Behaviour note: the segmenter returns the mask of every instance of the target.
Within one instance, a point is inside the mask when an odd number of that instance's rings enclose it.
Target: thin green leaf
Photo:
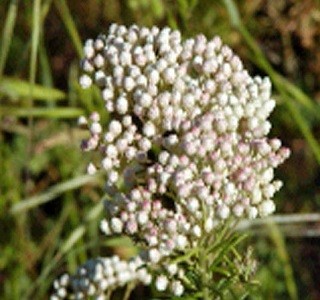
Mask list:
[[[212,266],[211,269],[212,272],[220,274],[227,277],[231,276],[230,272],[224,268],[222,267]]]
[[[7,96],[14,99],[26,98],[30,96],[30,90],[32,87],[33,93],[33,99],[37,100],[52,101],[57,101],[62,100],[66,98],[66,94],[62,91],[54,88],[50,88],[42,86],[43,85],[33,84],[33,85],[27,81],[16,78],[9,77],[5,77],[0,80],[0,94]]]
[[[60,251],[60,255],[62,255],[68,252],[84,234],[85,232],[85,226],[83,225],[81,225],[71,232],[71,233],[68,238],[62,245]]]
[[[237,246],[240,242],[246,238],[247,238],[247,235],[241,234],[242,235],[235,234],[232,236],[227,240],[222,241],[222,243],[216,246],[218,247],[211,249],[211,252],[215,254],[216,254],[213,262],[210,266],[209,269],[216,267],[217,265],[221,263],[221,261],[226,254],[226,253],[231,252],[233,248]]]
[[[4,116],[7,115],[25,118],[26,117],[34,117],[51,118],[55,119],[70,118],[76,118],[82,115],[83,115],[83,110],[82,110],[78,108],[67,108],[69,107],[61,108],[26,108],[21,108],[2,106],[4,107],[0,107],[0,116]]]
[[[270,222],[269,224],[268,222],[268,227],[270,231],[270,235],[276,247],[276,249],[278,256],[282,262],[283,264],[286,284],[289,295],[291,300],[297,300],[298,296],[297,289],[294,277],[292,268],[290,262],[288,251],[287,252],[285,241],[278,227],[274,224]]]
[[[69,9],[65,0],[55,0],[54,2],[58,12],[65,26],[72,41],[79,58],[82,58],[83,54],[82,49],[82,44],[79,33],[78,32],[76,26],[72,17]]]
[[[39,60],[41,68],[41,83],[46,87],[53,87],[53,78],[50,66],[49,60],[46,49],[44,43],[43,39],[40,44],[39,53]],[[62,93],[64,97],[65,96],[63,92],[59,90],[54,90],[59,92],[59,94]],[[53,100],[56,100],[65,99],[63,98],[65,97],[61,98],[57,98]]]
[[[37,59],[39,42],[41,27],[41,0],[34,0],[33,4],[32,25],[31,49],[30,66],[29,73],[30,91],[30,95],[31,101],[33,98],[33,87],[35,82],[36,76]]]

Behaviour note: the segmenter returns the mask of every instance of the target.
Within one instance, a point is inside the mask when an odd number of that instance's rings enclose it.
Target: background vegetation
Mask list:
[[[274,86],[274,95],[279,105],[272,116],[273,136],[279,136],[292,151],[292,156],[278,171],[278,177],[284,180],[285,186],[277,196],[278,216],[273,217],[273,222],[254,222],[243,224],[242,229],[249,232],[260,266],[257,276],[262,285],[254,299],[320,299],[320,218],[317,213],[320,207],[320,141],[320,5],[318,0],[240,0],[236,1],[228,0],[85,0],[0,0],[0,28],[2,32],[0,43],[0,293],[0,299],[47,299],[53,279],[66,270],[72,272],[89,257],[115,253],[127,258],[134,250],[126,239],[101,240],[97,225],[101,216],[101,198],[103,194],[103,179],[85,175],[85,167],[90,158],[79,151],[80,140],[87,134],[76,128],[77,117],[101,107],[99,95],[95,89],[82,91],[77,82],[83,41],[106,31],[110,23],[169,26],[180,29],[186,37],[202,32],[209,37],[217,34],[238,53],[251,73],[271,76]],[[140,289],[132,297],[148,298],[146,290]]]

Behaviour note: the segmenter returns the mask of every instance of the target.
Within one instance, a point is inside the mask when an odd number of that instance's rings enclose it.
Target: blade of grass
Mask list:
[[[80,238],[82,238],[85,232],[85,227],[84,225],[80,225],[74,230],[72,232],[68,238],[62,245],[59,252],[61,256],[68,252],[69,250],[73,248],[73,247]]]
[[[53,78],[47,53],[45,46],[45,34],[44,30],[42,30],[40,40],[39,55],[39,59],[41,71],[41,83],[46,86],[49,87],[53,87]],[[53,0],[44,0],[43,4],[41,8],[41,21],[42,29],[46,18],[50,10],[52,3]],[[49,104],[50,108],[56,106],[52,103]]]
[[[286,95],[285,95],[284,91],[283,91],[279,89],[279,91],[282,96],[286,101],[285,100],[286,105],[292,116],[295,120],[298,127],[305,138],[311,149],[319,165],[320,165],[320,146],[318,140],[318,138],[317,140],[309,127],[308,123],[299,111],[296,105],[292,102],[290,97]]]
[[[67,107],[59,108],[58,107],[54,108],[44,107],[46,108],[19,108],[7,106],[4,106],[0,107],[0,116],[7,115],[24,118],[29,117],[35,117],[52,118],[56,119],[67,118],[76,118],[82,115],[83,115],[83,110],[78,108],[71,108]]]
[[[58,12],[65,26],[72,41],[79,58],[82,58],[83,54],[82,53],[82,44],[79,33],[78,32],[76,26],[72,17],[69,9],[65,0],[55,0],[54,2]]]
[[[27,105],[26,109],[32,109],[34,105],[34,101],[33,96],[34,91],[33,89],[36,79],[38,50],[40,33],[41,20],[41,0],[34,0],[32,8],[32,25],[31,44],[31,48],[29,70],[29,96]],[[34,123],[33,116],[29,114],[28,119],[28,125],[30,132],[28,137],[27,154],[27,158],[25,167],[26,169],[26,178],[24,186],[24,193],[27,197],[32,187],[32,177],[30,171],[29,162],[31,161],[33,149],[34,129]]]
[[[33,85],[34,87],[36,77],[37,59],[39,43],[41,24],[41,0],[34,0],[33,4],[32,25],[31,49],[30,66],[29,72],[30,92],[30,96],[32,102],[33,96]],[[31,108],[32,107],[32,103],[30,103]]]
[[[72,209],[72,205],[70,203],[66,203],[68,204],[64,205],[63,209],[58,219],[54,221],[52,225],[52,229],[47,235],[41,242],[38,247],[39,248],[38,257],[42,259],[44,264],[45,265],[46,265],[51,261],[54,256],[55,250],[57,249],[59,240],[58,238],[60,235],[66,222],[71,209]]]
[[[42,27],[44,22],[44,21],[50,10],[51,6],[53,0],[43,0],[43,4],[41,8],[41,19]]]
[[[34,90],[33,91],[33,100],[57,101],[66,99],[66,95],[63,91],[53,88],[45,87],[41,85],[35,84],[32,85],[31,83],[20,79],[9,77],[3,77],[0,81],[0,93],[14,99],[17,99],[30,97],[30,89]]]
[[[286,248],[285,241],[278,227],[273,223],[269,222],[267,225],[270,231],[270,236],[276,247],[276,249],[278,256],[282,262],[284,269],[285,279],[289,296],[290,296],[290,299],[294,300],[298,300],[297,289],[296,284],[294,279],[293,272],[290,262],[289,256]]]
[[[9,6],[6,19],[4,25],[2,33],[2,46],[0,50],[0,78],[1,80],[3,74],[6,63],[9,50],[12,39],[12,35],[13,33],[16,20],[17,13],[18,7],[18,0],[11,0]]]
[[[39,254],[39,259],[41,259],[42,265],[45,266],[49,265],[53,260],[56,252],[58,248],[61,234],[64,228],[65,223],[70,212],[71,207],[71,203],[67,203],[64,207],[59,217],[59,219],[55,220],[52,226],[52,230],[50,232],[43,240],[39,246],[40,249]],[[52,285],[53,279],[51,280],[47,280],[41,282],[37,289],[37,296],[41,299],[45,298]]]
[[[39,54],[39,58],[41,69],[41,81],[44,86],[49,87],[53,87],[53,78],[52,74],[48,57],[44,42],[42,37],[42,42],[40,43]],[[50,105],[53,106],[52,102]]]
[[[269,222],[275,223],[278,225],[286,224],[303,223],[316,222],[320,222],[320,213],[316,213],[306,214],[301,213],[299,214],[275,215],[260,219],[248,220],[241,220],[237,227],[238,231],[239,229],[243,230],[254,226],[264,225]]]
[[[51,188],[46,192],[42,194],[31,197],[20,202],[14,205],[11,210],[11,214],[16,214],[24,212],[45,203],[55,199],[58,196],[67,191],[73,190],[82,186],[89,183],[99,183],[100,177],[98,173],[97,175],[83,175],[72,179],[62,183],[58,184]]]

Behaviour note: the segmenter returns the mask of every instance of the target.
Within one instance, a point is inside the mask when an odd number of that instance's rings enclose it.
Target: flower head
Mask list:
[[[108,191],[112,198],[106,202],[106,217],[101,223],[101,230],[106,234],[125,234],[134,238],[146,251],[146,264],[158,265],[173,253],[196,246],[205,234],[210,234],[217,224],[229,218],[253,218],[266,216],[274,212],[275,206],[272,199],[283,183],[274,179],[274,171],[289,155],[289,150],[281,146],[280,140],[266,138],[272,126],[267,119],[275,106],[275,101],[271,97],[271,84],[269,78],[251,77],[245,69],[239,57],[217,37],[208,40],[203,34],[183,41],[179,31],[168,28],[125,27],[113,24],[107,34],[86,42],[84,49],[85,56],[82,62],[83,74],[80,79],[81,87],[87,88],[94,83],[100,88],[106,111],[109,115],[108,122],[102,123],[99,113],[93,113],[88,120],[81,118],[81,123],[89,127],[90,138],[83,142],[82,148],[86,151],[101,151],[101,161],[89,165],[88,172],[93,173],[98,169],[106,170]],[[168,270],[156,278],[157,290],[171,289],[178,297],[184,290],[179,273],[171,274]],[[122,177],[124,184],[118,184]]]

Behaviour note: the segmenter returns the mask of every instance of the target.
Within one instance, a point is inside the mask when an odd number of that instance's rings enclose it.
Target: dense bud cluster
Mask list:
[[[243,67],[241,60],[217,36],[210,40],[202,35],[182,41],[180,32],[169,29],[147,28],[134,25],[129,28],[113,24],[107,34],[86,42],[84,49],[85,57],[82,62],[83,74],[80,79],[81,86],[86,89],[94,83],[99,87],[109,116],[107,124],[102,123],[99,114],[95,112],[87,119],[83,117],[78,122],[88,127],[91,137],[82,144],[83,151],[100,151],[102,157],[100,162],[91,163],[87,168],[90,175],[98,169],[105,170],[107,175],[107,190],[112,199],[106,202],[106,217],[101,223],[101,229],[106,234],[127,234],[146,249],[148,255],[146,261],[148,265],[158,265],[174,252],[196,246],[203,236],[210,233],[219,222],[228,218],[249,218],[264,217],[274,212],[273,194],[283,185],[279,180],[273,180],[274,169],[289,156],[289,150],[282,147],[280,140],[266,138],[272,126],[267,119],[275,106],[275,101],[271,98],[271,84],[269,78],[251,77]],[[179,279],[174,281],[174,288],[169,286],[167,273],[156,277],[155,285],[158,290],[174,289],[176,295],[182,294],[184,288]]]
[[[135,258],[128,262],[126,261],[120,260],[118,256],[114,256],[109,258],[99,258],[90,260],[80,267],[75,275],[71,277],[66,273],[54,282],[54,293],[50,299],[53,300],[58,300],[65,299],[73,295],[75,299],[87,299],[93,296],[98,300],[104,300],[106,295],[107,291],[120,287],[122,287],[129,283],[138,282],[145,284],[150,284],[151,280],[151,276],[143,266],[143,261],[138,257]]]

